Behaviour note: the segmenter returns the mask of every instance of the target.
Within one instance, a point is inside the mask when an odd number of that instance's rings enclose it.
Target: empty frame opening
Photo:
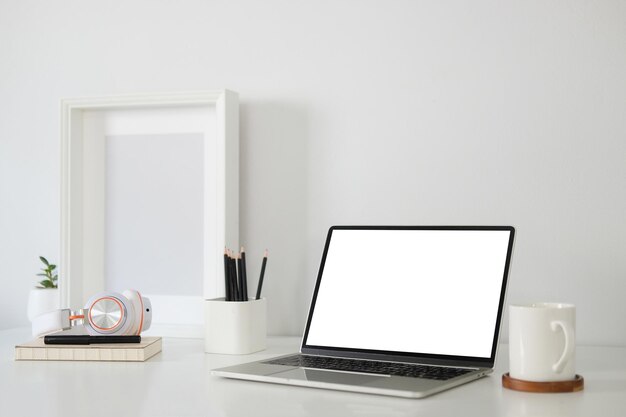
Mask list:
[[[109,289],[136,288],[147,294],[186,296],[196,296],[203,291],[203,260],[204,244],[203,240],[204,204],[203,200],[204,136],[202,132],[194,133],[131,135],[112,135],[105,138],[106,157],[105,164],[105,232],[104,263],[105,285]]]

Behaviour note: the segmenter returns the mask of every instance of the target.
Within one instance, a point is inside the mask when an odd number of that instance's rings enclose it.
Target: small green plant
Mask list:
[[[46,258],[39,256],[40,260],[45,266],[45,268],[42,268],[43,273],[38,273],[37,275],[45,278],[39,282],[38,288],[58,288],[57,281],[59,276],[53,271],[56,269],[56,265],[50,264]]]

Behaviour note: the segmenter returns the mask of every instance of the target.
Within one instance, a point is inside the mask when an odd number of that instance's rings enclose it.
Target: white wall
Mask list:
[[[327,227],[333,224],[511,224],[519,228],[508,301],[555,300],[577,303],[579,342],[626,345],[626,214],[626,3],[619,0],[421,1],[146,1],[0,1],[0,328],[26,325],[25,304],[40,254],[59,259],[59,98],[140,92],[229,88],[241,93],[241,240],[247,245],[249,260],[258,260],[265,246],[270,249],[265,292],[270,301],[270,333],[301,333]]]

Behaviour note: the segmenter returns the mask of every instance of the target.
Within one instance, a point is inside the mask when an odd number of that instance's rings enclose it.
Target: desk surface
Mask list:
[[[511,391],[501,388],[501,376],[507,367],[508,348],[503,345],[495,372],[490,376],[427,398],[416,400],[224,379],[208,375],[211,369],[298,351],[299,339],[291,337],[269,338],[267,351],[245,356],[212,355],[204,354],[202,341],[190,339],[164,339],[163,352],[145,363],[77,362],[17,362],[13,361],[14,345],[29,339],[27,329],[0,331],[0,416],[148,416],[152,417],[167,416],[342,416],[477,416],[626,416],[626,348],[606,347],[577,347],[577,371],[585,377],[585,390],[578,393],[556,394],[534,394]]]

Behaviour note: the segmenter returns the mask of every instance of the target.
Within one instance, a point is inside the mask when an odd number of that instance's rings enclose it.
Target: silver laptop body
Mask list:
[[[295,354],[212,370],[213,375],[238,379],[412,398],[421,398],[477,379],[492,372],[495,361],[515,231],[511,226],[332,226],[328,233],[299,354]]]

